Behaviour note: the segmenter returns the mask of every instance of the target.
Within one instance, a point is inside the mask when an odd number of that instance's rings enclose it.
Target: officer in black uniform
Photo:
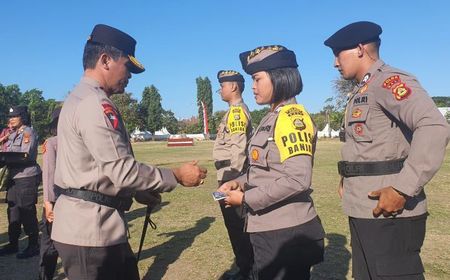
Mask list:
[[[21,152],[27,154],[27,160],[23,163],[9,165],[11,182],[7,190],[7,197],[8,206],[7,211],[9,224],[8,229],[9,243],[0,249],[0,256],[12,254],[18,252],[18,242],[21,232],[21,225],[28,236],[28,245],[25,250],[16,255],[17,258],[23,259],[35,256],[39,254],[39,248],[38,239],[39,235],[38,228],[38,222],[36,214],[36,206],[38,194],[38,185],[40,184],[41,170],[39,166],[36,162],[38,144],[37,135],[31,127],[31,120],[26,106],[15,106],[10,109],[9,114],[11,125],[15,130],[9,137],[6,146],[6,152]]]

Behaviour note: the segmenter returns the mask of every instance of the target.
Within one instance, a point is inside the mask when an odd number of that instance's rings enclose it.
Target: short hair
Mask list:
[[[107,45],[99,43],[93,42],[88,41],[85,46],[83,56],[83,66],[84,70],[89,69],[94,69],[99,58],[102,53],[105,53],[111,57],[115,61],[125,55],[122,51],[112,46]]]
[[[245,86],[244,82],[236,82],[238,89],[240,92],[242,94],[245,88]]]
[[[273,94],[272,103],[276,103],[285,100],[287,100],[297,95],[302,91],[303,87],[301,76],[297,68],[278,68],[276,69],[268,70],[267,72],[271,80],[273,87]]]

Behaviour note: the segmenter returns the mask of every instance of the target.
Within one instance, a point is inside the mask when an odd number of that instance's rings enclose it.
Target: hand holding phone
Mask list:
[[[218,201],[221,200],[225,199],[228,196],[225,193],[216,191],[217,192],[214,192],[212,193],[214,200]]]

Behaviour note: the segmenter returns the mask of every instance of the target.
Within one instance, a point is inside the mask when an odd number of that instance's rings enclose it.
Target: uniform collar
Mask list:
[[[364,85],[369,82],[377,70],[381,68],[385,63],[380,59],[379,58],[376,62],[371,65],[368,71],[363,77],[363,78],[358,85],[360,87]]]
[[[273,111],[275,112],[279,112],[283,106],[290,104],[297,104],[296,98],[294,97],[291,98],[286,100],[284,100],[279,104],[277,106]]]
[[[240,99],[235,102],[230,104],[230,106],[238,106],[243,104],[244,103],[242,98]]]
[[[96,80],[92,78],[84,76],[83,76],[80,81],[80,83],[83,83],[96,88],[100,88],[100,83]]]

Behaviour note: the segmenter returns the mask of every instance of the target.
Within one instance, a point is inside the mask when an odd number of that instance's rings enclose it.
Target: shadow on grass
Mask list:
[[[138,218],[143,217],[146,215],[146,207],[147,206],[139,204],[143,207],[139,208],[138,208],[128,212],[125,214],[127,222],[130,222]],[[167,206],[170,202],[166,201],[163,201],[162,203],[157,206],[152,210],[152,214],[153,214],[159,211],[163,207]]]
[[[349,262],[351,258],[351,254],[345,246],[347,242],[346,236],[340,234],[334,233],[326,234],[326,238],[328,239],[328,244],[325,249],[324,262],[314,266],[311,272],[311,279],[324,279],[337,280],[348,279],[346,278],[349,268]]]
[[[142,279],[152,280],[161,279],[165,274],[170,264],[175,263],[183,251],[191,246],[196,236],[197,236],[208,230],[211,225],[216,219],[213,217],[205,217],[197,221],[195,227],[180,231],[160,234],[173,238],[158,246],[142,251],[141,256],[141,260],[155,256],[155,259],[145,275]]]

